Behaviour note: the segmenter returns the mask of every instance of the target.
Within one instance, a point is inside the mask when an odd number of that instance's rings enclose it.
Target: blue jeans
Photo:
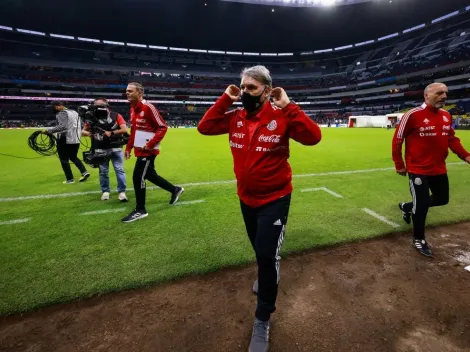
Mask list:
[[[118,151],[112,151],[108,160],[102,164],[99,165],[99,173],[100,185],[103,192],[110,192],[109,173],[109,159],[111,160],[117,177],[118,192],[126,192],[126,176],[123,165],[124,159],[122,150]]]

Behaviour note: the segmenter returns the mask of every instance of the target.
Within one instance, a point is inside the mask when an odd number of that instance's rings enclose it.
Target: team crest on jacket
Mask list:
[[[274,120],[273,120],[267,125],[267,129],[271,131],[274,131],[277,127],[277,122]]]
[[[447,123],[449,122],[449,120],[444,114],[443,116],[443,121]]]
[[[140,116],[142,116],[143,118],[144,114],[144,112],[143,110],[140,114]]]
[[[426,124],[428,124],[430,121],[427,119],[426,118],[423,122]]]
[[[243,127],[243,122],[241,121],[237,121],[237,128]]]

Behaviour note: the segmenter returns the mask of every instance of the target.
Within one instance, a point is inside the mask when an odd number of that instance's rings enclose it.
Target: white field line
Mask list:
[[[7,225],[14,224],[23,223],[27,222],[31,220],[31,218],[26,218],[24,219],[19,219],[7,221],[0,222],[0,225]]]
[[[343,196],[331,190],[326,187],[319,187],[321,188],[316,188],[302,189],[301,192],[311,192],[320,191],[324,191],[328,193],[337,198],[343,198]]]
[[[380,215],[373,211],[367,208],[363,208],[362,210],[368,214],[385,223],[392,226],[392,227],[396,228],[400,227],[400,225],[389,220],[385,217]]]
[[[201,200],[185,201],[178,202],[174,205],[176,206],[185,205],[189,205],[193,204],[202,203],[206,201],[203,199],[199,199]]]
[[[126,210],[126,208],[118,208],[114,209],[110,209],[102,210],[92,211],[88,212],[80,213],[80,215],[95,215],[108,213],[121,212]]]
[[[27,200],[42,199],[46,199],[66,197],[72,197],[93,194],[101,194],[101,191],[89,191],[85,192],[62,193],[58,194],[48,194],[29,196],[0,198],[0,202],[21,201]],[[369,173],[385,171],[393,171],[395,168],[374,168],[376,169],[353,170],[319,173],[303,174],[293,175],[293,178],[312,177],[319,177],[337,175],[343,175],[363,173]],[[236,180],[220,180],[216,181],[196,182],[178,185],[183,187],[196,186],[216,185],[227,184],[232,184],[236,182]],[[464,165],[464,162],[458,162],[454,163],[448,163],[447,166],[456,165]],[[159,187],[154,186],[146,188],[150,190],[155,189],[159,189]],[[128,191],[132,191],[134,188],[128,188]]]

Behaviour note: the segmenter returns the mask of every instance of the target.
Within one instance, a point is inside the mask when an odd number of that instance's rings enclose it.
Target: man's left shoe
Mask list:
[[[174,205],[178,200],[181,195],[184,191],[184,188],[176,186],[175,189],[175,190],[172,194],[169,205]]]
[[[130,214],[122,219],[120,220],[124,223],[128,223],[136,221],[144,218],[148,216],[147,210],[146,212],[145,210],[141,211],[133,210]]]
[[[249,347],[249,352],[268,352],[269,348],[269,339],[270,321],[263,321],[256,319],[255,320],[252,335],[251,341]]]
[[[429,257],[433,257],[433,254],[431,249],[425,239],[418,239],[414,238],[413,241],[413,247],[419,251],[422,255]]]
[[[85,173],[80,177],[79,182],[85,182],[90,176],[91,175],[87,172]]]

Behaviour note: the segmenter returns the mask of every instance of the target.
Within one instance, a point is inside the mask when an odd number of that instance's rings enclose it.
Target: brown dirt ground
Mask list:
[[[395,234],[371,240],[290,256],[282,260],[281,269],[282,278],[278,300],[278,310],[273,316],[271,335],[271,351],[362,352],[470,352],[470,272],[464,270],[465,265],[470,265],[470,223],[428,229],[428,238],[435,251],[435,259],[429,259],[420,255],[411,247],[410,234]],[[256,272],[255,265],[243,268],[227,269],[206,275],[188,278],[149,289],[134,290],[108,295],[70,304],[59,305],[26,314],[0,318],[0,351],[7,351],[215,351],[246,351],[251,332],[256,297],[250,291]]]

